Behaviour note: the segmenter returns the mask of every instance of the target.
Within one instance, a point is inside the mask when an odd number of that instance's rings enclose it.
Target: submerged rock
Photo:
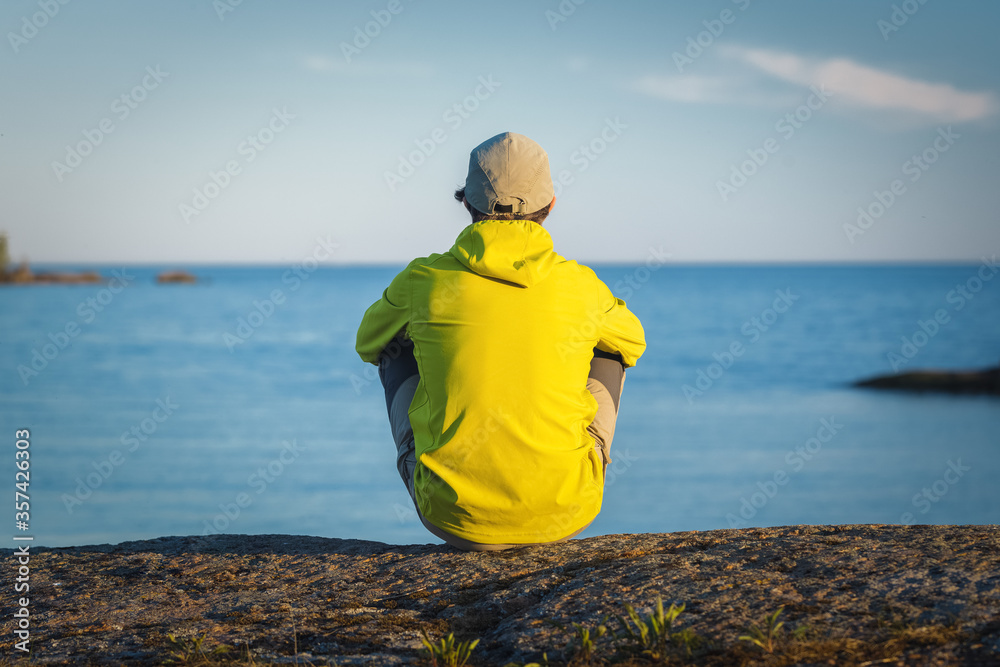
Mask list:
[[[32,547],[29,564],[32,664],[161,664],[203,635],[202,650],[226,645],[253,655],[256,662],[400,665],[418,662],[421,630],[436,639],[453,632],[459,640],[480,639],[469,665],[499,665],[547,660],[554,666],[573,659],[573,622],[595,629],[606,616],[609,629],[617,631],[625,602],[646,617],[661,595],[665,605],[686,604],[672,630],[694,633],[667,643],[670,664],[726,665],[781,664],[1000,664],[1000,529],[996,526],[858,526],[755,528],[667,534],[611,535],[498,552],[464,553],[443,545],[394,546],[375,542],[281,535],[220,535],[204,537],[172,537],[110,545],[58,548]],[[781,607],[785,626],[769,652],[739,637]],[[594,657],[612,663],[632,657],[626,640],[595,639]],[[7,613],[1,645],[6,656],[14,656],[12,615]],[[8,548],[3,558],[15,562]]]

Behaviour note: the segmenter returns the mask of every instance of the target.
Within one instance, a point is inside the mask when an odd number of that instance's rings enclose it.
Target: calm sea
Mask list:
[[[382,391],[375,374],[352,351],[357,323],[399,268],[323,268],[309,272],[270,267],[188,267],[203,280],[199,285],[156,286],[153,279],[161,267],[97,267],[106,277],[124,271],[108,288],[94,285],[0,288],[0,389],[3,480],[15,485],[15,429],[30,428],[30,526],[36,544],[63,546],[212,532],[301,534],[405,543],[437,542],[420,526],[396,472]],[[1000,520],[1000,398],[885,393],[850,388],[850,381],[899,369],[986,367],[1000,362],[1000,277],[990,265],[834,267],[826,266],[685,267],[599,266],[597,272],[643,321],[648,352],[627,375],[602,514],[583,535],[796,524],[883,523],[983,524]]]

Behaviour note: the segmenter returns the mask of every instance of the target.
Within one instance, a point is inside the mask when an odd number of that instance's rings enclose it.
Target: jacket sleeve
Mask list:
[[[617,353],[621,355],[625,367],[634,367],[638,359],[643,353],[646,346],[643,328],[638,318],[629,310],[623,300],[615,297],[605,285],[601,282],[602,296],[600,303],[604,316],[599,340],[596,346],[600,350],[611,353]]]
[[[401,329],[407,326],[409,319],[409,290],[408,279],[410,266],[398,274],[383,293],[381,299],[368,308],[363,317],[356,337],[356,350],[362,360],[368,363],[377,364],[379,355]]]

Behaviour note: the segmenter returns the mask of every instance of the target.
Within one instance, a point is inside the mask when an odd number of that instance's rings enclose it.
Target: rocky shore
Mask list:
[[[1000,529],[996,526],[800,526],[660,534],[612,535],[493,553],[464,553],[439,545],[396,546],[373,542],[281,535],[173,537],[114,545],[30,549],[30,664],[161,664],[196,658],[195,639],[204,653],[227,645],[233,649],[210,660],[240,664],[393,665],[421,663],[421,631],[436,639],[451,633],[460,640],[479,639],[469,665],[542,662],[544,653],[550,665],[585,664],[575,622],[591,630],[590,664],[653,664],[633,643],[619,636],[626,602],[646,618],[661,595],[665,605],[684,603],[664,655],[667,664],[726,665],[1000,665]],[[763,647],[741,638],[755,625],[766,631],[764,616],[781,608],[784,625]],[[2,655],[19,664],[10,599],[4,601]],[[6,582],[13,582],[18,566],[11,549],[6,549]],[[598,638],[598,627],[606,617],[608,633]]]

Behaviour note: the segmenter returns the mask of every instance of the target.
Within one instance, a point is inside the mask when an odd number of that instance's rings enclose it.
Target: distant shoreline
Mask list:
[[[86,271],[74,273],[68,272],[52,272],[48,271],[36,273],[32,271],[27,262],[22,262],[18,267],[11,271],[0,271],[0,284],[11,285],[38,284],[97,284],[106,280],[97,271]]]
[[[12,271],[0,271],[0,286],[23,285],[63,285],[86,284],[103,284],[111,280],[94,270],[75,272],[49,271],[33,272],[26,261]],[[180,270],[161,271],[156,277],[156,282],[162,284],[194,284],[200,282],[196,276],[186,271]]]

